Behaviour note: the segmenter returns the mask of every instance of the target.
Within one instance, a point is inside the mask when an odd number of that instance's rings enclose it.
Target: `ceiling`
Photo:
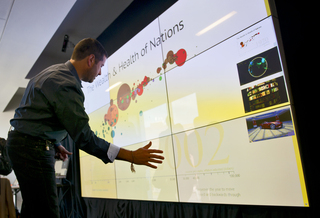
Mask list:
[[[49,65],[57,63],[66,62],[70,57],[73,49],[69,45],[65,53],[61,51],[64,37],[65,34],[69,35],[69,40],[75,44],[82,39],[88,37],[97,38],[130,4],[134,0],[57,0],[53,1],[45,0],[0,0],[0,112],[0,117],[1,123],[5,122],[9,125],[9,117],[12,117],[14,110],[18,105],[28,81],[28,79]]]

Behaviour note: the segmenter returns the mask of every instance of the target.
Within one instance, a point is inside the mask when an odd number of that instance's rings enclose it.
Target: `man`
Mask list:
[[[59,217],[58,205],[54,171],[55,155],[61,159],[66,159],[70,153],[59,143],[69,134],[78,148],[101,159],[105,163],[112,162],[116,159],[156,168],[153,163],[162,163],[163,156],[157,154],[163,151],[149,148],[151,143],[135,151],[130,151],[116,146],[99,138],[92,132],[88,123],[88,117],[83,107],[84,97],[81,87],[81,80],[87,82],[93,82],[96,77],[101,74],[101,70],[107,58],[107,53],[101,44],[95,39],[88,38],[80,41],[75,47],[71,59],[64,64],[54,65],[46,69],[30,80],[19,107],[16,109],[14,117],[10,122],[14,130],[9,131],[7,142],[8,146],[8,153],[12,163],[12,167],[18,179],[23,199],[22,209],[21,213],[22,217]]]

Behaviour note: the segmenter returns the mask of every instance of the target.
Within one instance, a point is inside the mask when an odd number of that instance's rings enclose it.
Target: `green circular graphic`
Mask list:
[[[266,59],[262,57],[257,57],[250,61],[248,68],[248,71],[251,76],[256,78],[261,76],[264,75],[268,68],[268,64]]]

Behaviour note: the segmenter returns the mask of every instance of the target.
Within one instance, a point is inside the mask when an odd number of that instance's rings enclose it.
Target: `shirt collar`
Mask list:
[[[65,64],[68,68],[73,76],[75,76],[75,77],[79,83],[82,89],[82,83],[75,68],[71,62],[69,61],[68,60]]]

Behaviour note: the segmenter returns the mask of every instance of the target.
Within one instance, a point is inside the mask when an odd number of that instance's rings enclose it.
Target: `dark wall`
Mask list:
[[[317,128],[317,112],[319,112],[317,102],[317,73],[318,71],[316,61],[318,42],[317,36],[315,35],[317,23],[317,9],[316,2],[310,3],[303,3],[299,1],[275,0],[280,25],[283,44],[286,58],[296,114],[296,118],[298,127],[298,132],[300,136],[300,147],[306,180],[308,194],[310,203],[310,207],[307,211],[313,215],[317,214],[315,210],[319,203],[319,177],[316,175],[318,171],[317,154],[317,149],[319,142],[317,138],[318,133]]]
[[[143,0],[134,0],[128,7],[103,33],[96,39],[104,45],[107,51],[109,56],[110,56],[124,44],[160,15],[166,10],[174,4],[178,0],[160,0],[162,1],[150,0],[147,1]]]

